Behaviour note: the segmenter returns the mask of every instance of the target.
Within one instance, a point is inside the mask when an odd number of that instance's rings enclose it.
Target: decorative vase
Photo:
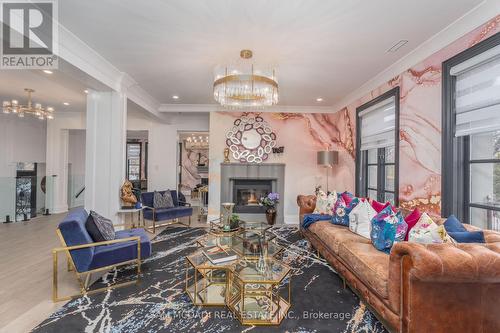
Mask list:
[[[276,221],[277,212],[275,208],[267,208],[266,211],[266,216],[267,222],[269,225],[273,225],[277,222]]]
[[[221,206],[221,220],[224,232],[225,231],[230,231],[231,229],[231,218],[233,214],[233,209],[235,205],[234,203],[228,203],[222,203]]]

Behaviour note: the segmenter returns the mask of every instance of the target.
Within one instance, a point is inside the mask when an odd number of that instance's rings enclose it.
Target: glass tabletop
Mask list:
[[[198,268],[221,269],[225,269],[235,264],[238,260],[238,259],[221,263],[217,264],[212,263],[203,252],[203,250],[200,250],[186,257],[187,259],[193,267]]]
[[[220,246],[222,246],[227,245],[231,247],[234,242],[234,240],[233,242],[234,237],[233,235],[217,234],[209,234],[211,233],[204,235],[197,239],[196,242],[203,247]]]
[[[258,232],[263,233],[271,228],[272,226],[267,223],[263,222],[242,221],[241,221],[240,225],[244,230],[249,231],[254,231]]]
[[[273,258],[267,258],[262,260],[252,261],[240,260],[234,265],[233,270],[234,274],[245,283],[279,283],[287,276],[291,269],[286,265]]]

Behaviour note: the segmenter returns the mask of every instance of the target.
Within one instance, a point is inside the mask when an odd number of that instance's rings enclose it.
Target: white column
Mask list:
[[[47,128],[46,163],[46,168],[47,196],[46,200],[47,206],[51,213],[59,213],[66,212],[68,209],[67,199],[68,183],[68,147],[69,133],[68,129],[62,129],[58,121],[47,121]]]
[[[127,119],[127,99],[125,94],[116,92],[100,92],[90,91],[87,97],[86,164],[85,191],[85,207],[88,211],[93,210],[117,223],[121,223],[121,217],[117,215],[117,211],[120,207],[120,188],[125,178],[126,123]]]

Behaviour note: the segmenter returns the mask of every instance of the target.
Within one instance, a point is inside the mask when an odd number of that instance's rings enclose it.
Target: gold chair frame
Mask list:
[[[62,247],[55,248],[52,250],[53,262],[53,287],[52,298],[54,303],[57,302],[69,300],[78,297],[98,293],[112,289],[140,283],[141,267],[141,245],[139,236],[125,238],[107,241],[97,242],[73,246],[67,246],[65,241],[59,228],[57,228],[56,232],[62,244]],[[79,273],[72,258],[70,251],[73,250],[126,242],[137,241],[137,258],[130,260],[107,266]],[[137,265],[137,279],[131,281],[120,283],[105,287],[92,290],[89,290],[89,284],[91,276],[94,273],[113,269],[121,266],[134,264],[135,262]],[[58,253],[63,251],[66,253],[67,261],[67,271],[74,271],[77,280],[80,286],[80,293],[68,296],[59,297],[58,292]],[[115,227],[126,226],[124,225],[115,225]]]
[[[156,211],[155,207],[143,206],[143,214],[142,214],[144,229],[148,232],[152,233],[153,235],[156,231],[156,228],[164,227],[169,226],[175,224],[180,224],[189,227],[191,226],[191,214],[188,219],[188,225],[182,222],[181,223],[179,218],[176,218],[168,222],[167,222],[160,224],[156,224]],[[146,219],[144,217],[144,211],[145,209],[152,210],[153,212],[153,218],[152,220]],[[144,221],[152,221],[152,226],[146,226],[146,222]],[[187,203],[190,208],[192,204]]]

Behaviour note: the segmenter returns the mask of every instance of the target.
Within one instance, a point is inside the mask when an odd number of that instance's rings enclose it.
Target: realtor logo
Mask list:
[[[58,61],[56,49],[58,44],[57,21],[57,5],[56,0],[41,0],[37,1],[23,0],[0,0],[0,17],[2,22],[1,29],[1,58],[0,69],[57,69]]]

